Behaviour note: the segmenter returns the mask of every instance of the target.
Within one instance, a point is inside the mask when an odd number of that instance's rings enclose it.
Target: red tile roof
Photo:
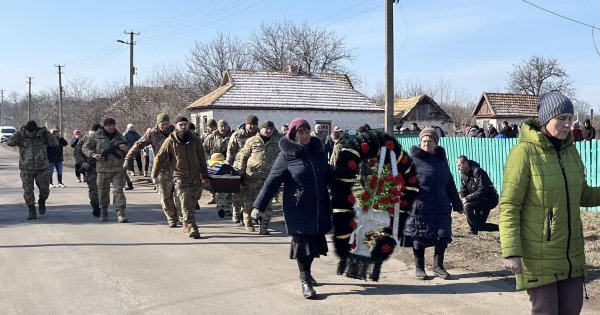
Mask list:
[[[497,117],[537,117],[537,104],[538,96],[534,95],[530,95],[513,93],[489,93],[483,92],[479,102],[473,113],[473,116],[480,116],[479,113],[483,104],[488,105],[492,112],[492,116]]]

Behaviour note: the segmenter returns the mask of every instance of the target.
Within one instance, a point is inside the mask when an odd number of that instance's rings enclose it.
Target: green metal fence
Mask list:
[[[504,165],[509,152],[513,145],[517,143],[517,139],[509,139],[457,137],[444,137],[440,139],[440,145],[445,148],[448,158],[451,170],[458,188],[460,187],[460,174],[455,165],[456,158],[461,155],[465,155],[470,159],[477,161],[488,174],[499,192],[502,190],[502,178]],[[599,150],[600,152],[600,140],[595,140],[591,141],[579,142],[575,144],[581,156],[585,169],[588,185],[595,187],[600,185],[600,174],[598,170],[598,165],[600,162]],[[397,137],[398,142],[408,151],[413,146],[418,144],[418,137]],[[600,211],[600,207],[582,208],[588,211]]]

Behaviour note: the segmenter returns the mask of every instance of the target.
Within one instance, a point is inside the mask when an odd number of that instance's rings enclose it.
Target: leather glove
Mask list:
[[[251,213],[251,218],[257,221],[259,221],[260,218],[262,218],[262,213],[258,210],[260,209],[254,208]]]
[[[125,158],[123,166],[124,169],[128,171],[133,171],[134,169],[133,159],[129,158]]]

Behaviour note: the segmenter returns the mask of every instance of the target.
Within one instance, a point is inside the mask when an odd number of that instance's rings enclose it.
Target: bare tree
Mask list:
[[[218,87],[226,70],[231,69],[254,69],[254,62],[248,51],[247,45],[236,37],[219,32],[216,37],[210,43],[200,43],[196,42],[190,56],[186,60],[187,69],[192,76],[195,83],[204,94],[205,94]]]
[[[555,58],[546,58],[539,56],[533,56],[528,59],[514,65],[514,70],[510,73],[507,85],[507,89],[511,92],[518,93],[522,93],[530,95],[539,95],[544,92],[551,90],[557,90],[570,97],[574,97],[575,89],[566,72]]]
[[[311,28],[308,24],[296,25],[290,22],[269,24],[263,23],[259,31],[252,34],[249,41],[252,56],[261,69],[276,71],[283,71],[291,64],[299,64],[305,72],[310,74],[322,72],[332,72],[336,73],[347,72],[343,62],[354,60],[353,50],[346,47],[344,38],[339,36],[335,32],[317,28]]]

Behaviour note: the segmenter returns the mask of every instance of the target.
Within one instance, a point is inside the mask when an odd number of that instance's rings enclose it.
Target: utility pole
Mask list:
[[[31,87],[31,83],[32,77],[27,77],[28,79],[28,114],[27,112],[28,121],[32,120],[31,119],[32,104]]]
[[[135,44],[134,39],[134,35],[140,35],[140,33],[136,33],[132,31],[128,32],[124,31],[125,34],[129,34],[130,36],[130,40],[129,42],[121,40],[117,40],[118,43],[128,44],[130,47],[130,91],[133,91],[134,81],[133,76],[134,78],[135,73],[134,60],[134,46]]]
[[[63,101],[63,97],[62,76],[62,71],[61,71],[64,66],[65,65],[54,65],[59,68],[58,69],[59,87],[59,128],[59,132],[62,136],[63,128]]]
[[[394,99],[394,56],[393,15],[393,4],[398,2],[400,0],[385,0],[385,15],[386,19],[385,26],[386,40],[385,44],[386,58],[385,90],[385,131],[390,134],[393,133]]]
[[[0,90],[0,125],[3,125],[2,112],[3,102],[3,98],[4,90]]]

